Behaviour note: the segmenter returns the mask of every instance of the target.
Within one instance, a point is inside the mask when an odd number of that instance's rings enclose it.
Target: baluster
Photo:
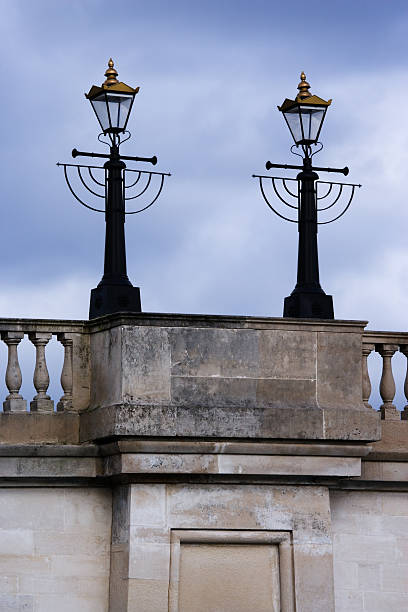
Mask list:
[[[18,357],[18,352],[17,347],[21,340],[25,336],[23,332],[14,332],[2,332],[1,337],[8,347],[8,359],[5,380],[9,393],[6,399],[3,403],[4,412],[25,412],[27,408],[27,402],[19,393],[22,382],[22,377]]]
[[[72,338],[69,338],[67,334],[63,333],[57,334],[57,338],[64,347],[64,361],[61,376],[61,383],[64,393],[57,405],[57,411],[72,410],[73,372],[73,342]]]
[[[381,414],[381,418],[385,420],[400,420],[400,413],[392,402],[394,398],[396,389],[392,369],[391,358],[398,349],[398,345],[390,344],[380,344],[375,347],[383,359],[383,366],[380,384],[380,393],[383,403],[380,408]]]
[[[37,392],[30,404],[30,410],[33,411],[49,412],[54,410],[54,403],[46,392],[49,385],[49,375],[46,363],[45,351],[45,347],[53,335],[50,333],[46,333],[30,332],[29,337],[36,349],[36,361],[33,379],[34,386]]]
[[[369,408],[373,407],[369,404],[369,400],[371,393],[371,383],[369,374],[368,369],[367,359],[370,353],[375,349],[375,345],[371,344],[363,343],[362,350],[362,393],[363,403]]]
[[[405,380],[404,387],[404,392],[407,404],[404,408],[401,414],[401,419],[406,420],[408,420],[408,345],[404,345],[400,346],[400,351],[406,356],[407,360],[407,367]]]

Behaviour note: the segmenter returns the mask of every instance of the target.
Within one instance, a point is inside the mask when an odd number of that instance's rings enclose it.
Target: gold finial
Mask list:
[[[302,100],[303,99],[311,96],[312,94],[308,91],[310,87],[310,85],[306,80],[306,76],[304,72],[302,71],[300,78],[301,80],[298,86],[299,93],[297,97],[298,98]]]
[[[108,62],[108,68],[105,73],[105,75],[106,79],[102,86],[107,86],[109,87],[118,83],[117,79],[118,73],[114,68],[114,63],[111,57]]]

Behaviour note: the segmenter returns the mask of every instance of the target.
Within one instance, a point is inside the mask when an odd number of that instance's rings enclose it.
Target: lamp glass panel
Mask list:
[[[304,136],[305,141],[309,142],[314,142],[317,140],[325,113],[325,107],[313,107],[300,107],[300,111],[302,119]]]
[[[96,115],[103,131],[105,132],[109,129],[110,125],[108,110],[105,97],[105,93],[103,92],[96,97],[90,100]]]
[[[296,144],[303,140],[302,128],[299,111],[297,105],[296,107],[285,112],[284,111],[284,115],[293,138]]]
[[[111,120],[111,127],[115,132],[124,130],[126,125],[133,98],[133,94],[126,94],[110,92],[106,94]]]

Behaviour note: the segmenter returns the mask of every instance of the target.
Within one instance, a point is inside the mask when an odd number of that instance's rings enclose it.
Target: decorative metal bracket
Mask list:
[[[276,215],[285,220],[293,223],[297,223],[299,219],[292,219],[281,213],[272,205],[266,194],[263,181],[266,179],[271,181],[274,192],[280,201],[286,206],[292,209],[299,211],[300,205],[300,180],[295,178],[282,177],[259,175],[253,174],[252,177],[259,179],[260,191],[267,205]],[[332,208],[341,200],[343,193],[346,189],[350,188],[350,194],[347,203],[342,208],[341,212],[328,221],[318,221],[319,225],[332,223],[344,215],[350,206],[354,196],[355,188],[361,188],[361,184],[344,183],[315,180],[316,191],[317,211],[319,212],[328,210]],[[333,201],[326,206],[319,207],[318,202],[327,198],[332,192],[334,187]],[[318,170],[332,172],[341,172],[348,175],[348,168],[341,169],[321,168],[313,168],[313,170]],[[284,166],[267,162],[267,169],[274,167],[281,167],[293,169],[302,169],[302,167],[291,165]],[[290,196],[291,200],[287,201],[287,196],[282,195],[282,190],[278,189],[279,182],[283,187],[284,191]],[[319,195],[319,185],[328,185],[325,193]],[[295,192],[288,187],[287,182],[296,183]]]
[[[64,163],[57,163],[57,166],[62,166],[64,170],[64,174],[67,185],[71,193],[80,204],[89,209],[97,212],[106,213],[105,209],[101,209],[84,202],[76,193],[69,175],[69,168],[75,168],[80,182],[85,189],[94,196],[106,200],[107,196],[107,170],[102,166],[85,165]],[[165,176],[172,176],[168,173],[125,168],[122,172],[122,182],[125,201],[137,199],[147,192],[151,185],[152,177],[156,176],[160,177],[158,187],[155,195],[151,201],[146,205],[136,210],[129,211],[125,211],[125,214],[137,214],[149,208],[156,202],[160,195],[163,187]],[[157,158],[141,158],[121,156],[121,159],[144,161],[148,161],[153,164],[157,163]],[[78,155],[82,155],[108,158],[108,155],[89,153],[83,153],[79,152],[74,149],[72,153],[74,158]],[[95,177],[95,171],[103,171],[103,182]],[[128,173],[137,174],[136,178],[127,184]],[[136,194],[128,191],[134,188],[138,189],[141,188]]]

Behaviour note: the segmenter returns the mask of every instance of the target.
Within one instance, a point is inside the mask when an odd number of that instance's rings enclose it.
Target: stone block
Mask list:
[[[50,571],[53,576],[64,577],[74,577],[103,578],[103,583],[107,582],[105,577],[109,575],[110,561],[106,546],[101,545],[101,541],[94,538],[86,544],[81,543],[81,552],[78,555],[78,547],[72,547],[69,554],[63,555],[59,548],[49,553],[51,562]],[[87,549],[91,554],[84,554],[82,551]],[[81,587],[87,589],[88,585],[86,584]],[[96,563],[96,554],[98,554],[98,559]]]
[[[389,480],[406,482],[408,479],[408,463],[400,462],[383,462],[382,467],[382,480]]]
[[[18,579],[16,576],[0,575],[0,593],[2,594],[17,593],[19,584],[18,583]]]
[[[118,546],[122,551],[122,546],[128,544],[129,538],[130,510],[130,496],[131,490],[128,485],[114,487],[112,494],[112,530],[111,541],[113,547]]]
[[[122,379],[122,402],[129,403],[167,404],[170,400],[170,347],[167,329],[158,327],[123,327],[122,332],[121,361],[121,370],[118,374]]]
[[[378,590],[381,583],[381,563],[374,564],[370,563],[367,557],[367,563],[358,563],[358,586],[361,591]]]
[[[291,331],[279,329],[281,330],[264,330],[259,333],[259,378],[273,378],[289,380],[307,379],[316,381],[316,375],[317,335],[314,331]]]
[[[43,555],[50,557],[55,554],[57,548],[59,555],[69,556],[82,555],[88,556],[109,554],[109,541],[106,534],[96,535],[73,530],[68,532],[37,532],[34,534],[35,550],[35,554],[42,556]]]
[[[295,568],[302,568],[301,572],[296,574],[295,578],[296,582],[296,596],[297,608],[303,612],[325,612],[329,610],[334,610],[334,593],[332,559],[332,549],[330,544],[320,543],[311,543],[307,542],[302,545],[294,547],[294,562]],[[316,593],[320,594],[316,599]]]
[[[129,612],[134,610],[138,612],[163,612],[168,610],[168,580],[163,580],[155,579],[151,580],[139,579],[130,579],[129,584],[128,607],[124,608],[124,612]],[[122,612],[122,609],[116,608],[117,612]]]
[[[319,332],[317,342],[317,396],[320,405],[335,406],[349,405],[362,406],[362,396],[361,337],[360,333],[337,333],[333,329],[333,333],[325,332]]]
[[[348,561],[360,563],[364,563],[369,559],[371,563],[375,564],[380,563],[387,563],[392,564],[396,562],[397,558],[397,553],[394,538],[385,534],[373,536],[361,535],[335,534],[333,541],[336,557],[342,561]]]
[[[54,401],[48,398],[40,398],[38,399],[33,399],[30,403],[30,411],[33,412],[53,412],[54,410]]]
[[[261,407],[273,406],[283,411],[290,407],[296,408],[300,407],[317,408],[316,397],[316,380],[293,379],[260,379],[257,381],[256,394],[256,406]]]
[[[408,564],[408,538],[405,534],[401,534],[396,540],[396,557],[399,564]]]
[[[0,529],[0,550],[2,555],[15,556],[31,556],[34,552],[34,536],[32,530],[20,527],[19,529]]]
[[[395,516],[399,516],[408,517],[408,495],[406,492],[402,493],[394,492],[389,492],[388,494],[382,496],[382,512],[386,515]]]
[[[79,415],[71,413],[39,413],[34,412],[26,413],[0,412],[0,444],[28,444],[32,443],[57,444],[77,444],[79,440]]]
[[[2,529],[17,529],[23,526],[27,529],[39,531],[50,530],[58,531],[63,529],[64,515],[63,509],[64,505],[64,493],[57,494],[52,489],[0,488],[0,525]]]
[[[0,594],[0,610],[3,612],[34,612],[34,599],[31,595],[11,594]]]
[[[325,439],[360,440],[365,440],[369,441],[379,439],[381,435],[381,423],[379,413],[369,408],[364,407],[361,402],[353,404],[343,404],[339,402],[337,406],[324,406],[324,416],[325,420],[324,435]]]
[[[147,580],[164,580],[168,579],[169,573],[169,544],[161,544],[146,542],[140,543],[131,531],[129,563],[129,578],[133,578]]]
[[[349,589],[335,588],[335,608],[336,612],[365,612],[363,594],[361,591]]]
[[[14,576],[18,579],[22,576],[27,575],[31,576],[34,575],[40,576],[45,575],[49,575],[51,566],[51,562],[50,557],[34,555],[30,556],[6,555],[0,555],[0,574]]]
[[[354,562],[350,562],[338,561],[334,555],[334,581],[335,585],[339,585],[343,589],[353,590],[354,589],[358,589],[358,564]]]
[[[382,589],[386,592],[392,592],[399,593],[408,598],[408,564],[396,564],[393,566],[384,565],[382,568],[382,583],[381,581]]]
[[[25,413],[27,410],[27,401],[21,397],[19,398],[14,398],[6,399],[3,403],[3,408],[4,412],[21,412]]]
[[[171,375],[185,377],[200,377],[209,378],[213,377],[230,378],[259,378],[259,351],[258,342],[259,334],[258,330],[191,328],[177,328],[168,330],[171,352]]]
[[[166,521],[166,485],[162,484],[151,484],[148,488],[142,485],[133,485],[131,489],[131,509],[129,517],[129,524],[133,526],[140,526],[151,527],[164,526]]]
[[[58,609],[58,612],[72,612],[73,610],[77,610],[81,612],[108,612],[108,592],[106,591],[104,599],[88,597],[85,593],[81,596],[72,594],[68,592],[62,597],[60,594],[41,594],[36,598],[38,609],[42,612],[54,612]]]
[[[91,334],[90,339],[90,365],[91,377],[90,406],[104,406],[122,402],[122,332],[120,327],[114,327],[108,330]]]
[[[365,610],[372,612],[385,612],[389,611],[396,612],[405,612],[408,608],[408,594],[404,594],[387,592],[379,592],[378,590],[374,592],[366,592],[364,595]]]
[[[110,489],[100,488],[76,489],[75,488],[65,491],[64,508],[64,526],[65,530],[71,530],[76,532],[86,530],[88,535],[100,535],[102,529],[106,535],[107,525],[107,517],[111,517],[112,499],[112,495]]]
[[[215,407],[230,406],[231,408],[254,407],[256,403],[257,383],[257,379],[239,378],[203,377],[185,377],[173,376],[171,380],[171,399],[174,404],[193,408],[196,407]]]

